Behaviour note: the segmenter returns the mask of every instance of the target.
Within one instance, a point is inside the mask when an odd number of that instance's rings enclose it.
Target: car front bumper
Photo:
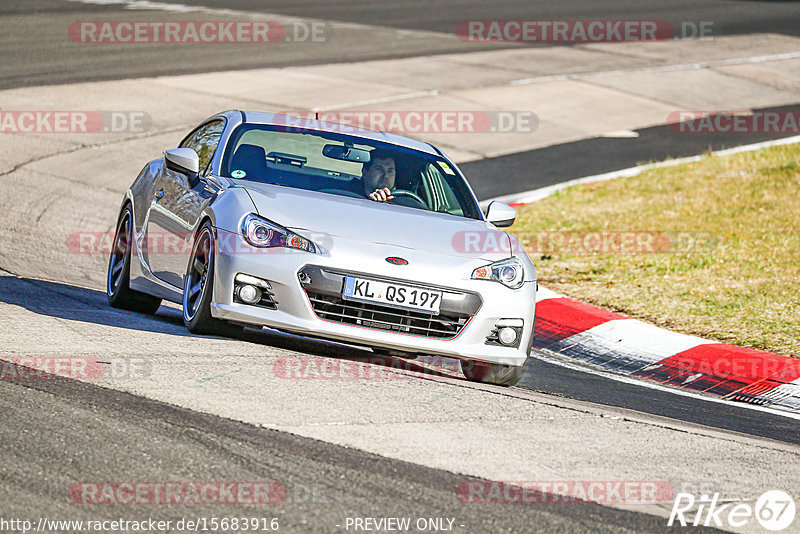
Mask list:
[[[470,279],[471,269],[487,263],[478,259],[467,261],[439,254],[435,255],[406,251],[405,256],[415,259],[402,267],[388,263],[384,258],[397,255],[398,249],[389,245],[355,243],[339,240],[335,249],[319,255],[286,248],[257,249],[244,245],[235,251],[217,251],[212,315],[217,318],[255,326],[263,326],[293,333],[418,354],[433,355],[523,366],[530,351],[533,329],[536,281],[528,278],[520,289],[511,289],[497,282]],[[397,327],[368,320],[353,320],[351,312],[348,324],[334,314],[321,313],[318,303],[311,304],[321,296],[332,301],[341,296],[342,277],[348,274],[411,285],[419,285],[444,291],[439,319],[447,317],[462,324],[453,335],[439,333],[435,338],[424,328],[407,328],[404,324],[424,324],[399,318]],[[234,298],[234,278],[240,273],[266,280],[269,284],[276,309],[241,303]],[[516,346],[504,346],[490,338],[502,320],[522,321]],[[302,283],[299,276],[301,271],[309,275],[310,282]],[[461,278],[452,276],[453,271],[461,274]],[[437,318],[428,323],[437,326]]]

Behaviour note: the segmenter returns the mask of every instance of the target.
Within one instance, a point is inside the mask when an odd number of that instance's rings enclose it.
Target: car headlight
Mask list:
[[[313,253],[317,252],[316,246],[309,240],[255,214],[249,214],[243,220],[241,229],[243,238],[251,245],[255,247],[267,248],[280,247],[293,248]]]
[[[471,278],[482,280],[491,280],[499,282],[510,288],[515,289],[522,286],[524,279],[524,267],[521,261],[514,256],[513,258],[502,260],[483,267],[476,268],[473,272]]]

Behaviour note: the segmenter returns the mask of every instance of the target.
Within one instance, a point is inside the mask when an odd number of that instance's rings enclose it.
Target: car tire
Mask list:
[[[528,356],[523,365],[519,366],[483,362],[471,360],[461,362],[462,372],[467,380],[489,384],[509,387],[517,384],[524,376],[530,356]]]
[[[160,306],[162,299],[130,289],[130,268],[132,259],[133,237],[133,215],[131,205],[126,203],[119,217],[112,248],[109,257],[107,276],[107,296],[109,304],[113,307],[148,314],[154,314]]]
[[[197,233],[184,282],[184,287],[182,303],[184,323],[190,332],[196,334],[235,337],[241,334],[243,327],[226,321],[214,318],[211,313],[211,304],[213,293],[213,286],[215,267],[215,234],[211,223],[206,221]]]

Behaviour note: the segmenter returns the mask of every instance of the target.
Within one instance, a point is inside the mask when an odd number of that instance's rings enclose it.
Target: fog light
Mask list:
[[[247,284],[241,286],[238,291],[238,296],[244,303],[249,304],[254,304],[258,303],[261,299],[261,291],[256,287],[252,285]]]
[[[238,273],[235,277],[235,282],[242,284],[249,284],[258,287],[266,289],[271,289],[271,286],[268,281],[252,276],[242,273]]]
[[[517,338],[517,333],[515,329],[510,327],[504,327],[499,329],[498,334],[498,339],[502,345],[510,346],[513,345]]]

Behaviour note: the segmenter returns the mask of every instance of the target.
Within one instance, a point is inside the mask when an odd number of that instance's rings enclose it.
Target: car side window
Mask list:
[[[181,144],[181,148],[192,148],[198,154],[199,160],[199,174],[203,176],[207,175],[210,169],[210,162],[219,143],[220,137],[224,128],[224,122],[220,120],[216,120],[208,123],[200,127]]]
[[[449,181],[445,178],[436,165],[432,164],[428,164],[422,174],[422,196],[427,198],[433,211],[449,213],[453,215],[464,216],[464,211],[461,206],[462,204],[459,200]],[[464,199],[463,203],[469,203],[470,199]]]

